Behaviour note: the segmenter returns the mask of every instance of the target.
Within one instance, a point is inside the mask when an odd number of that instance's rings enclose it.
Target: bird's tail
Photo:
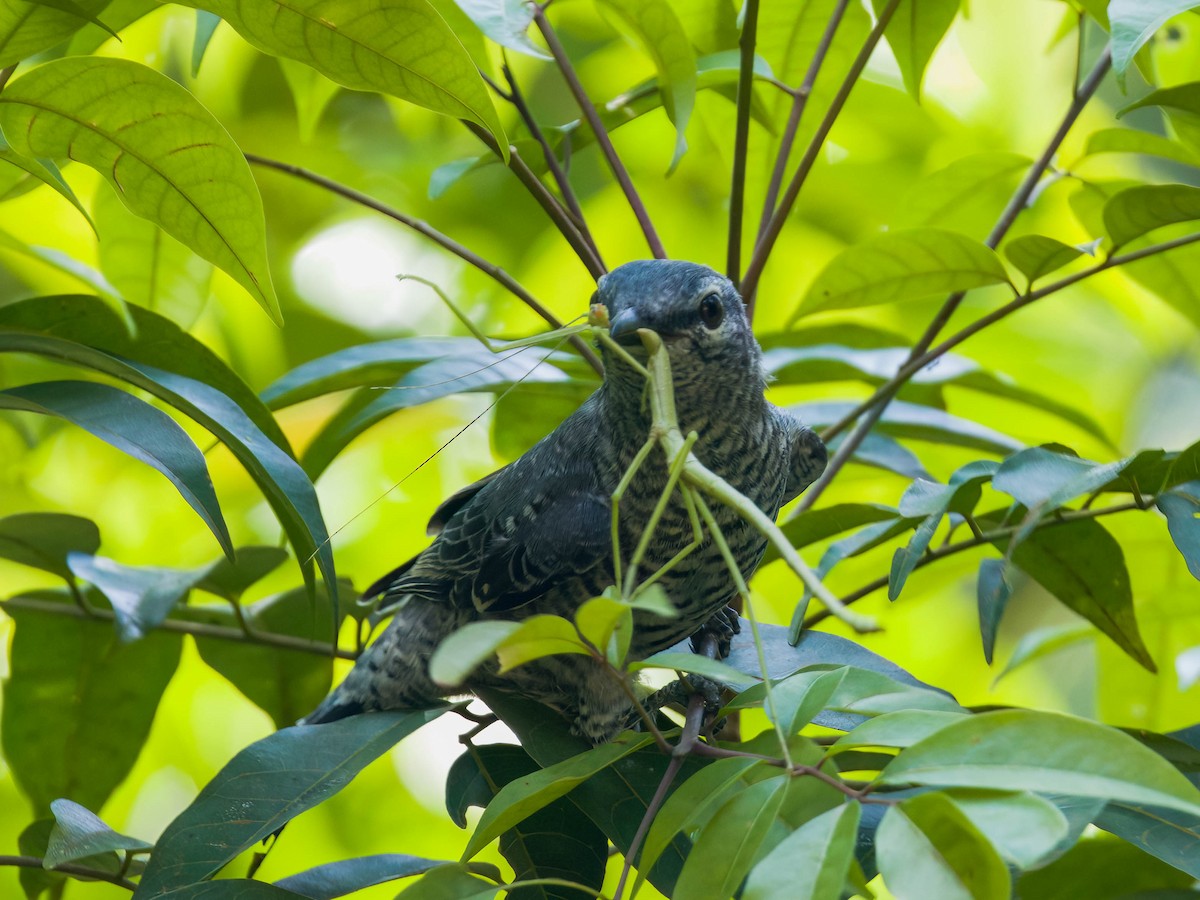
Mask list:
[[[455,692],[435,684],[429,676],[428,664],[433,652],[445,637],[463,624],[463,614],[446,604],[414,599],[400,607],[384,632],[362,655],[346,678],[311,714],[300,720],[299,724],[319,724],[370,711],[423,709],[437,705],[446,694]]]

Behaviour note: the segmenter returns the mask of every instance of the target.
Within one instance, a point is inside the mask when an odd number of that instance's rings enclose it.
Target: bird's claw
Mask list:
[[[702,648],[705,637],[712,636],[717,640],[717,648],[716,659],[724,659],[729,655],[733,636],[741,632],[738,612],[731,607],[725,606],[712,615],[691,637],[690,645],[693,652],[702,654]]]

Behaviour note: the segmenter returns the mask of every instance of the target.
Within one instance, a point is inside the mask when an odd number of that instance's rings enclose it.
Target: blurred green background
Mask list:
[[[1021,172],[995,178],[945,210],[921,210],[930,175],[980,152],[1037,155],[1068,105],[1075,62],[1074,32],[1055,40],[1069,6],[1048,0],[984,1],[957,22],[931,62],[919,106],[902,88],[895,63],[881,46],[843,113],[765,272],[755,325],[761,335],[780,329],[823,264],[847,244],[921,214],[982,239]],[[76,38],[106,54],[147,63],[179,80],[223,123],[244,150],[314,169],[427,221],[510,272],[565,321],[586,312],[592,281],[510,172],[498,165],[481,165],[430,199],[430,181],[440,166],[486,152],[459,123],[407,105],[335,88],[316,75],[292,74],[221,25],[195,78],[190,75],[195,12],[167,6],[122,30],[120,43],[89,26]],[[273,274],[287,323],[280,329],[220,271],[195,299],[183,292],[169,314],[225,359],[258,391],[298,363],[356,344],[395,336],[466,333],[429,289],[394,277],[411,273],[436,281],[492,336],[520,336],[541,328],[541,322],[488,278],[394,222],[284,175],[257,169],[267,214]],[[897,605],[878,593],[862,603],[887,629],[861,642],[968,704],[1015,704],[1067,711],[1121,725],[1164,731],[1195,723],[1200,686],[1174,659],[1200,642],[1200,593],[1156,513],[1107,519],[1126,551],[1142,633],[1161,670],[1152,676],[1096,633],[996,681],[1017,640],[1034,630],[1080,621],[1031,583],[1021,583],[1002,626],[995,667],[985,665],[979,646],[973,575],[983,551],[965,553],[917,573]],[[961,351],[987,368],[1077,407],[1104,425],[1111,447],[1048,415],[963,390],[947,389],[948,410],[1031,444],[1059,441],[1091,459],[1110,460],[1144,447],[1180,448],[1200,438],[1200,346],[1195,323],[1123,271],[1112,271],[1022,312],[970,341]],[[441,498],[504,463],[492,431],[519,416],[544,433],[560,414],[530,385],[507,397],[504,417],[488,411],[491,394],[458,395],[397,413],[359,438],[324,472],[317,485],[340,571],[360,588],[425,546],[424,524]],[[131,565],[196,566],[220,556],[211,535],[163,477],[78,429],[29,414],[0,413],[0,516],[33,510],[77,513],[99,523],[103,555]],[[267,878],[354,855],[392,851],[454,860],[466,840],[441,807],[443,775],[457,754],[459,723],[446,716],[407,740],[339,795],[291,824],[261,871]],[[165,695],[137,767],[100,813],[117,830],[151,840],[235,752],[273,729],[268,717],[204,664],[186,640],[183,662]],[[661,109],[622,127],[613,135],[671,255],[723,267],[733,108],[726,97],[704,91],[687,135],[690,150],[668,178],[674,132]],[[1081,242],[1097,237],[1075,217],[1071,200],[1092,182],[1153,177],[1200,184],[1197,168],[1122,155],[1083,156],[1084,140],[1145,87],[1132,75],[1124,96],[1110,78],[1060,151],[1057,176],[1013,230]],[[554,16],[593,98],[607,100],[654,74],[649,58],[586,3],[561,3]],[[68,203],[43,187],[0,205],[0,229],[99,267],[97,238]],[[648,255],[627,205],[590,146],[572,159],[572,178],[609,267]],[[278,543],[279,526],[247,475],[220,445],[206,454],[235,545]],[[0,305],[36,295],[86,291],[77,280],[0,245]],[[1200,79],[1200,16],[1176,19],[1154,52],[1160,85]],[[516,74],[541,121],[568,123],[578,115],[554,68],[533,58],[512,57]],[[804,327],[859,321],[916,338],[941,298],[900,305],[813,316]],[[852,464],[822,500],[896,503],[907,481],[879,470]],[[801,591],[794,577],[777,564],[760,570],[752,585],[760,617],[787,624]],[[0,853],[12,853],[32,813],[0,759]],[[691,38],[720,48],[734,26],[731,3],[681,0],[674,5],[713,30]],[[299,450],[338,406],[336,396],[285,409],[280,421]],[[888,571],[890,550],[880,550],[838,567],[830,586],[845,593]],[[1200,248],[1172,255],[1176,306],[1200,305]],[[866,397],[868,387],[849,382],[790,387],[770,393],[778,403]],[[773,138],[758,124],[752,132],[750,223],[756,226]],[[0,385],[75,375],[42,359],[0,357]],[[126,216],[93,171],[71,165],[64,174],[87,206]],[[978,453],[914,442],[928,471],[942,478]],[[2,594],[55,584],[51,577],[0,560]],[[295,586],[295,568],[285,565],[251,590],[250,600]],[[1003,290],[971,292],[956,323],[1003,303]],[[1122,124],[1162,132],[1159,111],[1132,112]],[[786,99],[760,86],[761,100],[779,129]],[[70,884],[66,896],[127,896],[109,886]],[[802,64],[770,56],[769,31],[762,50],[781,79]],[[18,896],[16,869],[0,868],[0,896]],[[0,614],[0,673],[13,624]],[[204,449],[212,439],[185,423]],[[394,885],[361,896],[393,896]]]

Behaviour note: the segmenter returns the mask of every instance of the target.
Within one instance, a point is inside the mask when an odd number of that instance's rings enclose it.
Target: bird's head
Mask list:
[[[764,385],[760,349],[755,341],[739,294],[730,280],[707,266],[676,260],[641,260],[622,265],[599,279],[596,300],[607,307],[611,336],[638,358],[646,356],[637,331],[644,328],[658,333],[670,356],[677,392],[686,385],[696,385],[698,398],[741,383],[749,393],[760,396]],[[641,378],[605,353],[610,380],[628,381],[641,395]]]

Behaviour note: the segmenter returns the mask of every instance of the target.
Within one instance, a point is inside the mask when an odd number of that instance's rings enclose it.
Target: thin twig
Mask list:
[[[568,211],[532,170],[521,156],[515,145],[509,145],[508,167],[551,220],[593,278],[597,280],[606,270]],[[462,120],[463,124],[500,159],[504,159],[501,149],[491,132],[467,120]]]
[[[337,195],[378,212],[418,232],[486,274],[515,296],[555,329],[563,324],[507,272],[421,220],[404,213],[352,188],[304,168],[246,152],[245,157],[250,163],[279,171],[319,186]],[[577,335],[570,342],[598,374],[603,374],[603,365],[593,349]]]
[[[779,147],[764,201],[758,233],[758,240],[762,239],[773,215],[799,124],[816,80],[850,0],[838,0],[808,68],[800,88],[793,93],[793,101],[786,126]]]
[[[890,0],[882,11],[840,86],[798,165],[783,198],[758,241],[741,283],[741,292],[747,303],[752,303],[762,271],[789,215],[797,197],[822,148],[827,137],[874,50],[901,1]]]
[[[68,863],[66,863],[44,871],[54,872],[109,883],[131,891],[136,890],[137,884],[117,874]],[[43,859],[38,857],[0,855],[0,866],[3,866],[44,870]]]
[[[553,148],[529,107],[516,79],[509,66],[506,58],[502,71],[510,88],[509,95],[510,100],[525,123],[531,135],[541,148],[549,171],[559,189],[564,203],[584,239],[591,249],[600,266],[602,272],[606,270],[595,240],[588,227],[579,201],[570,183],[568,175],[561,165]]]
[[[753,97],[755,51],[758,21],[759,0],[746,0],[743,10],[744,20],[739,41],[740,49],[739,77],[737,87],[736,115],[729,218],[726,275],[736,284],[740,278],[742,234],[745,193],[745,179],[748,148],[751,105]]]
[[[600,117],[578,77],[556,33],[545,16],[544,8],[534,3],[534,20],[547,43],[548,47],[583,115],[593,132],[599,147],[624,194],[641,228],[653,256],[663,260],[667,255],[645,207],[616,151]]]
[[[167,618],[156,627],[163,630],[236,642],[270,646],[328,657],[333,656],[344,659],[354,660],[358,657],[354,652],[335,647],[330,643],[256,630],[246,634],[239,628],[233,628],[173,618]],[[115,615],[109,610],[94,607],[90,615],[74,605],[18,596],[0,602],[0,609],[7,611],[11,609],[55,614],[81,619],[100,619],[113,622]]]
[[[1111,49],[1107,46],[1086,80],[1073,95],[1073,99],[1058,127],[1013,194],[984,242],[988,247],[995,250],[1028,203],[1051,160],[1084,107],[1099,87],[1111,64]],[[857,450],[905,382],[919,367],[903,378],[893,378],[887,390],[877,391],[874,404],[847,437],[830,460],[820,479],[807,492],[797,509],[810,509]],[[949,296],[913,348],[902,371],[923,356],[958,308],[967,292],[959,291]],[[824,432],[823,437],[836,435],[841,428],[831,428]]]
[[[948,544],[926,553],[915,563],[914,571],[938,560],[984,545],[1008,538],[1021,529],[1020,525],[1000,528],[987,532],[983,532],[959,542]],[[1056,518],[1046,520],[1038,526],[1037,530],[1123,512],[1142,509],[1137,503],[1133,501],[1102,508],[1088,508],[1064,512]],[[876,591],[888,586],[890,580],[888,576],[882,576],[842,596],[844,604],[852,604]],[[830,615],[826,610],[819,610],[805,620],[806,628],[821,622]]]

